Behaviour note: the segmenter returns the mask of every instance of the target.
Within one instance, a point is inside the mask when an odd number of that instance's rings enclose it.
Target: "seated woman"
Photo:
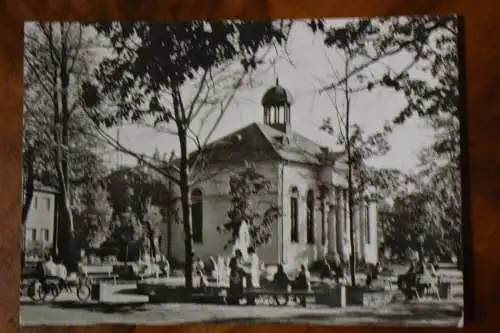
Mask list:
[[[333,277],[334,273],[332,268],[330,265],[330,264],[326,258],[325,258],[322,265],[320,276],[321,279],[329,279]]]
[[[310,273],[308,270],[306,265],[302,264],[301,263],[299,275],[297,277],[294,284],[293,285],[293,289],[299,291],[311,291],[311,288]],[[298,298],[301,305],[305,307],[306,305],[306,297],[304,296],[299,296]]]
[[[274,276],[273,281],[274,284],[277,289],[281,291],[287,291],[290,289],[291,285],[291,281],[284,269],[284,265],[280,264],[278,267],[277,271]]]

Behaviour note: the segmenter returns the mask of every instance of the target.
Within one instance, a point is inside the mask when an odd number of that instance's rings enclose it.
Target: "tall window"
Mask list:
[[[298,199],[299,195],[298,191],[296,187],[294,187],[291,192],[290,205],[291,215],[290,213],[291,219],[291,242],[295,242],[295,243],[299,242],[299,233],[298,212]]]
[[[314,211],[315,207],[314,206],[315,201],[314,198],[314,192],[310,189],[307,194],[307,243],[310,244],[314,244],[315,242],[315,235],[314,220],[315,216]]]
[[[32,229],[32,240],[35,241],[37,240],[37,231],[36,229]]]
[[[191,203],[192,201],[191,210],[192,226],[193,242],[198,243],[203,243],[203,196],[201,190],[197,189],[194,189],[191,194]]]
[[[48,242],[49,240],[49,231],[48,229],[44,229],[43,231],[43,235],[44,241]]]
[[[46,198],[46,204],[47,210],[50,210],[51,205],[51,201],[50,198]]]
[[[368,204],[365,208],[365,212],[366,216],[365,221],[365,227],[366,233],[365,231],[366,239],[366,244],[370,244],[371,235],[370,224],[370,216],[369,211],[370,213],[369,206]]]

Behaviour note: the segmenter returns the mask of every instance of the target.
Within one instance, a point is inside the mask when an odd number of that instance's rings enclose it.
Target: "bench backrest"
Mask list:
[[[113,272],[113,267],[111,266],[98,266],[94,265],[90,266],[91,265],[84,265],[86,266],[82,266],[81,271],[85,274],[109,274]]]

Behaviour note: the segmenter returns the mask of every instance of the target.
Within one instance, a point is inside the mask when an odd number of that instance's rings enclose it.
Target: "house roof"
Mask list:
[[[212,142],[206,147],[209,152],[208,163],[228,163],[246,160],[260,161],[265,160],[280,160],[317,165],[321,164],[321,156],[325,154],[326,149],[315,142],[295,132],[284,133],[270,126],[260,123],[253,123]],[[344,154],[344,151],[334,152],[329,151],[329,159],[336,159]],[[195,157],[198,152],[195,152],[190,156]]]

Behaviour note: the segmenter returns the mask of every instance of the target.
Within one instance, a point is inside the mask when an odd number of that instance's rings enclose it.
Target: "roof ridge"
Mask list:
[[[259,122],[255,122],[251,124],[255,126],[256,126],[261,134],[266,140],[271,147],[273,151],[276,155],[282,159],[284,159],[284,158],[280,153],[278,149],[272,144],[271,138],[269,138],[263,129],[262,126],[265,126],[265,124]]]

